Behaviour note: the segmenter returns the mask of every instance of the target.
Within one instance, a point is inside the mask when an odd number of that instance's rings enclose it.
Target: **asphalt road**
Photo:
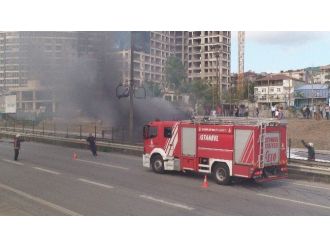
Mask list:
[[[180,173],[156,174],[143,168],[140,157],[126,155],[114,153],[100,153],[95,159],[88,150],[75,149],[30,142],[23,143],[18,163],[13,161],[13,145],[5,141],[0,143],[0,215],[130,215],[330,215],[330,185],[296,180],[283,180],[259,184],[251,182],[237,182],[229,186],[219,186],[209,179],[209,189],[201,188],[203,177],[194,174]],[[78,160],[72,160],[72,152],[77,152]]]

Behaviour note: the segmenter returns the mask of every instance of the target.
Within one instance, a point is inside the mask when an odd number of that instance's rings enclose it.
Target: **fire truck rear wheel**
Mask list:
[[[161,156],[159,155],[155,155],[157,156],[152,157],[151,161],[152,165],[152,168],[155,173],[164,173],[164,162]]]
[[[226,185],[230,183],[230,176],[228,166],[225,164],[216,164],[212,171],[213,175],[214,178],[217,183],[222,185]]]

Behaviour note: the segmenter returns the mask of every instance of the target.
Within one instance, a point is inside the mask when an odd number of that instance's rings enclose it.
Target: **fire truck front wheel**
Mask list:
[[[164,173],[164,162],[162,156],[158,155],[156,155],[151,158],[151,160],[152,168],[155,173]]]
[[[226,185],[230,183],[230,176],[228,166],[225,164],[215,164],[215,165],[212,171],[213,175],[214,178],[217,183],[222,185]]]

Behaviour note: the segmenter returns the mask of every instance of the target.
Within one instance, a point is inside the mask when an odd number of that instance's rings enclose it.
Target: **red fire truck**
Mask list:
[[[268,118],[242,118],[234,117],[198,116],[191,120],[177,121],[157,121],[149,122],[143,129],[144,143],[143,166],[148,168],[152,168],[155,173],[163,173],[166,171],[186,171],[188,170],[205,174],[212,174],[216,182],[224,185],[229,183],[232,177],[239,177],[261,181],[285,178],[288,173],[286,152],[287,146],[286,121]]]

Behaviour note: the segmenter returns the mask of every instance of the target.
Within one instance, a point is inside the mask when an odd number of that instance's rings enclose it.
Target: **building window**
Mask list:
[[[281,92],[281,88],[277,88],[277,92]]]

